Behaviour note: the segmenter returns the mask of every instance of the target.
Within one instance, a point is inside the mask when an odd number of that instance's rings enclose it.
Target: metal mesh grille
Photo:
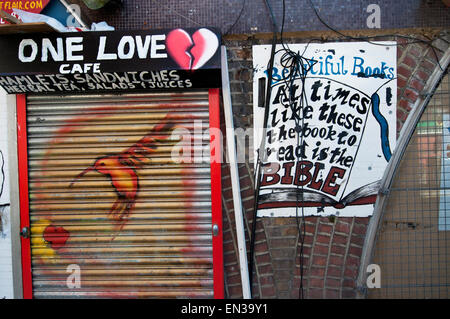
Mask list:
[[[196,146],[209,156],[209,135],[192,129],[196,122],[202,122],[205,130],[209,125],[208,92],[112,95],[106,96],[68,96],[64,97],[30,96],[27,102],[27,120],[29,167],[29,182],[33,295],[38,298],[85,297],[107,298],[142,297],[213,297],[210,167],[208,162],[177,158],[172,151],[176,145]],[[194,133],[189,139],[180,141],[173,134],[175,129]]]
[[[368,289],[368,298],[449,298],[450,286],[450,140],[450,100],[449,77],[447,73],[442,80],[419,122],[405,153],[395,177],[380,226],[374,253],[373,262],[381,267],[381,288]]]

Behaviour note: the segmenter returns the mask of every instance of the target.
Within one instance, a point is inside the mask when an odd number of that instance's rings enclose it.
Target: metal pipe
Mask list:
[[[420,96],[416,101],[400,133],[396,147],[389,162],[388,163],[383,176],[381,180],[379,193],[375,204],[374,211],[369,223],[363,247],[358,277],[356,283],[358,298],[365,298],[367,291],[366,285],[367,275],[367,267],[370,263],[372,259],[377,234],[383,215],[385,206],[387,202],[389,191],[399,166],[410,140],[421,117],[433,95],[432,93],[425,96]],[[424,92],[434,92],[436,89],[443,75],[445,74],[450,62],[450,48],[448,48],[440,62],[444,69],[436,68],[423,89]]]
[[[64,0],[60,0],[60,1],[66,8],[68,13],[69,12],[71,14],[82,27],[89,29],[89,27],[83,22],[81,18],[77,13],[72,7],[72,5],[70,5]]]
[[[239,256],[241,278],[243,297],[245,299],[251,299],[251,292],[249,280],[247,255],[246,248],[244,226],[242,207],[242,202],[240,194],[240,188],[237,163],[236,149],[234,131],[234,125],[233,121],[231,97],[229,84],[226,46],[221,46],[222,58],[222,90],[224,105],[224,112],[227,131],[227,149],[230,165],[230,173],[232,184],[233,201],[235,218],[237,239]]]

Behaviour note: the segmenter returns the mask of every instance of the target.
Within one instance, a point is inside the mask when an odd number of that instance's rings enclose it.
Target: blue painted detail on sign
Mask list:
[[[392,155],[392,154],[389,142],[389,127],[386,118],[381,114],[380,109],[380,99],[377,93],[374,93],[371,98],[372,104],[372,112],[375,118],[380,126],[381,134],[381,143],[382,151],[386,161],[389,161]]]

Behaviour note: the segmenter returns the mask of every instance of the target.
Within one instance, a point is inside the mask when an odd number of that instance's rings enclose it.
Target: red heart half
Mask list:
[[[168,34],[166,40],[166,47],[169,54],[172,58],[182,69],[189,70],[191,67],[191,62],[192,58],[188,51],[193,44],[189,34],[185,31],[181,29],[175,29]]]
[[[208,62],[213,56],[217,50],[219,43],[217,36],[211,31],[205,28],[201,28],[194,33],[191,37],[184,29],[177,29],[173,30],[167,35],[166,42],[166,47],[169,54],[172,58],[182,69],[189,70],[195,70],[200,68]]]

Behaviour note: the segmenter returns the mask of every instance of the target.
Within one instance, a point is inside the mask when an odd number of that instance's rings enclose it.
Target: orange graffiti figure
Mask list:
[[[118,154],[101,157],[96,159],[92,166],[88,167],[75,177],[68,187],[73,187],[74,182],[90,171],[96,171],[108,177],[112,184],[117,195],[117,199],[112,206],[108,214],[112,214],[113,218],[118,221],[124,221],[134,207],[137,197],[139,189],[139,181],[136,169],[149,162],[148,156],[156,151],[158,143],[168,139],[170,131],[174,128],[174,124],[165,122],[157,125],[146,135],[128,149]],[[166,135],[156,135],[162,133],[163,131]]]

